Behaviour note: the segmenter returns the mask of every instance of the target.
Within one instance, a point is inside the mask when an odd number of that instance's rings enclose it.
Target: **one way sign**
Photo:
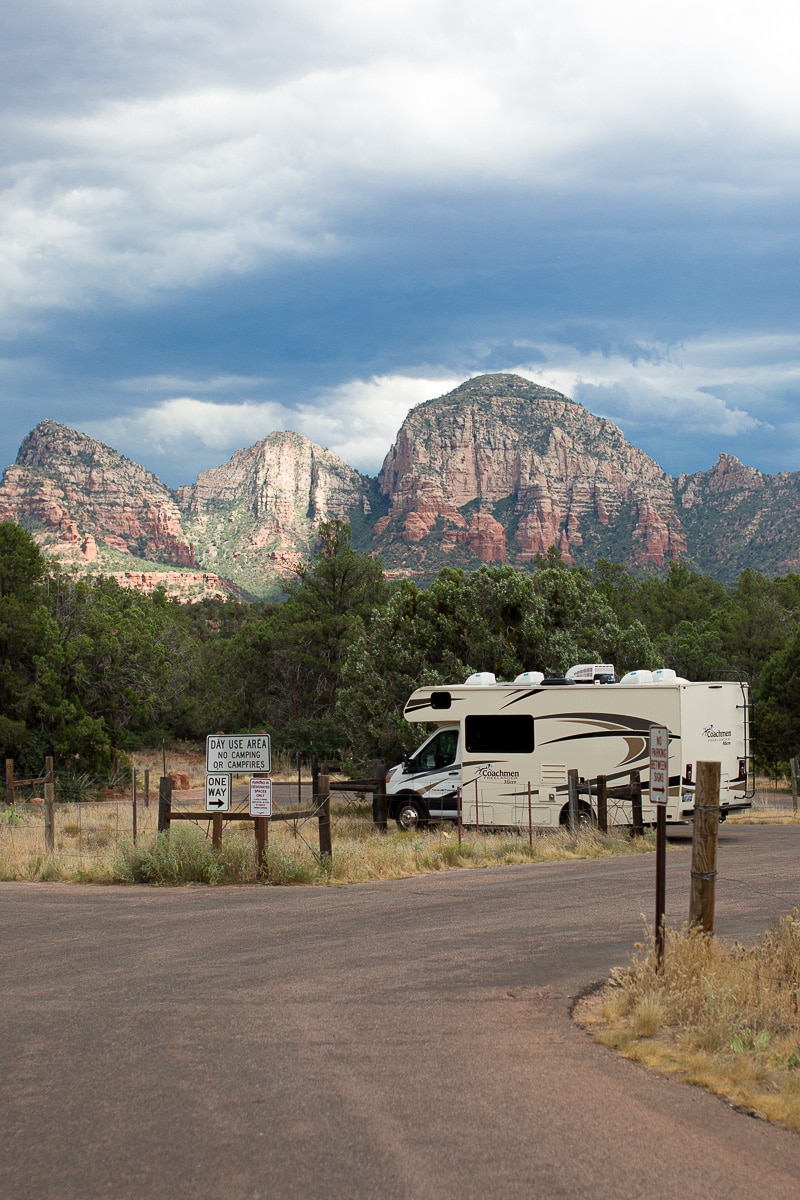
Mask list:
[[[230,784],[231,778],[229,774],[206,774],[205,811],[221,812],[230,810]]]

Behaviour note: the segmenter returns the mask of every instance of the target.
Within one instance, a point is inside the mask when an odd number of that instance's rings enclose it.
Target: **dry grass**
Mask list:
[[[41,807],[0,810],[0,880],[59,880],[71,882],[256,882],[258,878],[252,825],[247,821],[227,824],[221,855],[210,847],[210,821],[174,823],[169,840],[181,850],[171,858],[156,835],[157,805],[138,809],[138,843],[132,845],[132,810],[129,801],[56,806],[54,854],[44,852],[44,815]],[[530,845],[527,834],[465,832],[460,846],[455,829],[444,826],[411,834],[392,830],[385,837],[376,832],[371,821],[371,806],[363,803],[332,803],[333,853],[331,860],[319,860],[317,820],[271,822],[267,882],[328,884],[399,878],[443,870],[600,857],[652,851],[653,835],[632,839],[620,829],[605,836],[589,829],[574,837],[562,829],[535,834]],[[188,865],[181,875],[181,854]]]
[[[726,819],[728,825],[790,825],[800,823],[800,813],[795,814],[785,809],[765,808],[731,816]]]
[[[577,1005],[576,1018],[601,1043],[658,1071],[705,1088],[758,1115],[800,1133],[800,919],[796,909],[749,947],[727,943],[696,931],[668,931],[663,971],[657,970],[652,936],[638,948],[630,967],[615,972],[605,989]]]

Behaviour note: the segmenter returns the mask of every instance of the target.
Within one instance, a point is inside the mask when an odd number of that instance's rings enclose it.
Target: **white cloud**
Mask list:
[[[232,451],[252,444],[276,429],[291,428],[291,412],[278,403],[245,401],[238,403],[220,403],[188,397],[173,397],[150,407],[136,408],[121,415],[83,424],[84,431],[141,461],[154,455],[172,456],[178,453],[183,457],[194,456],[202,449],[216,452],[215,465],[227,459]]]
[[[251,445],[276,430],[293,430],[339,454],[347,463],[367,473],[376,474],[408,410],[417,403],[451,390],[461,380],[394,375],[357,380],[321,392],[295,409],[274,401],[222,402],[185,396],[171,398],[112,417],[82,424],[83,430],[138,461],[178,457],[182,462],[216,465],[226,460],[236,449]],[[231,379],[195,381],[195,390],[211,392],[220,386],[229,391]],[[161,388],[165,381],[159,377],[143,382]]]
[[[397,375],[374,377],[369,380],[354,380],[322,393],[313,402],[300,405],[297,428],[312,440],[328,446],[352,465],[367,473],[376,474],[409,410],[417,404],[450,391],[463,380],[454,377],[428,378]]]
[[[51,58],[54,80],[36,77],[26,107],[24,81],[9,91],[5,158],[8,183],[0,199],[0,310],[92,306],[101,297],[137,303],[156,293],[255,268],[279,256],[342,253],[342,213],[397,188],[571,188],[648,189],[688,201],[707,188],[796,191],[800,110],[796,103],[796,63],[800,40],[800,10],[785,0],[765,0],[756,10],[744,0],[676,0],[669,6],[642,6],[639,0],[566,0],[558,6],[532,6],[525,0],[500,0],[490,7],[475,0],[397,0],[380,6],[360,1],[213,5],[194,0],[169,15],[149,0],[112,10],[94,0],[77,7],[51,3],[41,15],[58,14],[61,40],[86,66],[86,90]],[[21,57],[36,61],[35,22]]]
[[[537,344],[545,362],[521,363],[514,371],[542,385],[555,388],[618,424],[632,441],[662,437],[671,451],[683,440],[702,438],[724,442],[771,427],[769,410],[776,394],[800,380],[800,338],[754,335],[728,342],[721,339],[700,339],[677,346],[642,344],[638,353],[586,354],[567,344]],[[188,382],[201,397],[174,396],[118,416],[82,425],[86,431],[140,461],[177,457],[187,464],[216,465],[226,460],[236,449],[253,444],[274,430],[293,430],[330,449],[367,474],[376,474],[408,411],[417,404],[450,391],[463,381],[463,375],[426,372],[388,375],[354,380],[315,393],[293,407],[275,400],[234,399],[235,393],[254,389],[257,379],[222,377],[189,381],[155,377],[123,382],[130,391],[138,384],[141,395]],[[747,404],[730,400],[730,396],[747,398]]]
[[[544,356],[545,363],[522,364],[517,370],[526,377],[567,394],[597,414],[607,416],[636,441],[636,431],[662,430],[672,444],[682,436],[732,438],[772,427],[768,416],[777,394],[800,383],[800,336],[755,334],[738,338],[702,338],[678,344],[641,344],[638,353],[581,353],[571,346],[537,343],[537,351]]]

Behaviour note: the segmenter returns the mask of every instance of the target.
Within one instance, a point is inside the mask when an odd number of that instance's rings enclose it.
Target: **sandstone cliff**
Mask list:
[[[716,464],[707,472],[679,476],[676,482],[676,494],[693,561],[702,570],[723,579],[733,578],[747,566],[769,575],[800,571],[800,473],[783,472],[770,476],[744,465],[735,457],[721,453]]]
[[[106,550],[145,559],[187,567],[194,566],[193,548],[184,536],[180,511],[171,492],[153,474],[101,442],[48,420],[41,422],[22,442],[15,465],[7,468],[0,490],[0,520],[13,520],[29,528],[49,553],[57,553],[71,560],[93,562]]]
[[[561,394],[507,373],[472,379],[449,394],[418,406],[410,413],[384,463],[379,479],[381,491],[390,499],[390,511],[375,526],[376,545],[389,562],[425,572],[447,561],[466,565],[507,561],[523,567],[554,544],[568,563],[593,560],[602,556],[644,567],[659,567],[686,552],[686,542],[676,507],[672,479],[649,457],[631,445],[613,423],[596,417]]]
[[[349,521],[370,516],[369,483],[335,454],[292,432],[275,432],[249,448],[237,451],[226,465],[203,472],[192,487],[180,488],[177,495],[200,562],[207,568],[226,574],[254,595],[264,595],[277,586],[302,561],[307,560],[313,548],[316,530],[321,522],[336,517]]]

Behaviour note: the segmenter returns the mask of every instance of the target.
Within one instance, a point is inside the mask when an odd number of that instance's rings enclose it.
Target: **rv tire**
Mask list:
[[[597,824],[597,819],[591,807],[587,803],[580,801],[578,807],[578,824],[580,829],[586,829],[595,828]],[[568,826],[569,822],[569,805],[565,804],[560,813],[559,822],[561,826]]]
[[[397,807],[395,820],[399,828],[405,831],[413,831],[426,822],[426,813],[423,803],[417,799],[411,798],[403,798]]]

